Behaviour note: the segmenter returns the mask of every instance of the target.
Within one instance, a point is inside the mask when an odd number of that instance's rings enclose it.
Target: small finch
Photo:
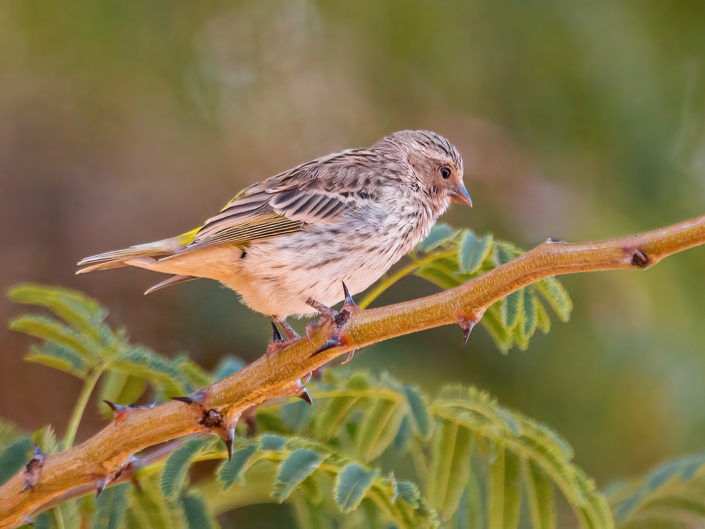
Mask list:
[[[220,213],[210,218],[200,227],[176,237],[91,256],[80,261],[78,273],[131,265],[173,275],[149,289],[146,293],[197,277],[214,279],[237,292],[248,307],[274,319],[291,335],[286,317],[313,315],[316,311],[307,301],[313,299],[323,305],[332,306],[343,299],[342,281],[353,295],[366,289],[425,237],[436,220],[452,202],[471,205],[470,197],[463,183],[463,161],[456,148],[445,138],[431,131],[405,130],[392,133],[368,148],[351,149],[321,157],[247,187],[233,198]]]

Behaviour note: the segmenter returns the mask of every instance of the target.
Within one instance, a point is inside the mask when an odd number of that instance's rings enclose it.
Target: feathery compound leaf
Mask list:
[[[281,435],[271,434],[263,434],[260,438],[261,450],[268,450],[277,451],[282,449],[286,443],[287,439]]]
[[[369,490],[375,477],[378,473],[378,470],[369,471],[357,463],[350,463],[345,465],[336,478],[334,490],[334,497],[337,504],[343,513],[347,513],[356,509]]]
[[[165,463],[161,476],[161,489],[164,495],[170,499],[177,499],[186,478],[187,473],[192,462],[198,453],[205,445],[207,441],[203,439],[190,439],[184,443],[172,453]]]
[[[73,499],[63,502],[52,509],[50,512],[55,527],[66,529],[80,529],[81,525],[81,517],[78,508],[77,500]]]
[[[31,440],[27,437],[21,437],[9,445],[0,455],[0,484],[4,483],[8,480],[27,463],[29,451],[31,450],[32,444]]]
[[[533,336],[536,330],[538,323],[537,309],[536,306],[539,302],[535,298],[535,291],[532,287],[528,287],[519,292],[523,293],[523,313],[524,317],[520,331],[523,337],[527,340]]]
[[[421,251],[427,252],[436,248],[449,241],[452,236],[456,233],[451,227],[445,224],[435,224],[431,229],[428,235],[418,246]]]
[[[427,439],[431,431],[431,425],[430,418],[427,407],[417,389],[409,385],[404,385],[402,389],[407,401],[409,407],[410,413],[415,429],[423,439]]]
[[[532,525],[534,529],[555,529],[556,525],[555,499],[552,485],[547,476],[537,465],[526,460],[521,461],[523,478],[526,488],[526,493]]]
[[[281,405],[281,415],[282,423],[291,431],[297,433],[304,429],[309,423],[312,417],[313,409],[308,403],[302,400],[297,400]]]
[[[271,494],[273,498],[279,501],[280,503],[286,500],[294,489],[300,485],[303,481],[315,471],[324,459],[323,455],[311,449],[297,449],[292,452],[279,466],[275,480],[274,487]]]
[[[13,442],[23,434],[15,425],[10,422],[0,418],[0,450]]]
[[[358,396],[346,396],[344,397],[334,397],[327,402],[323,410],[319,415],[318,424],[322,439],[329,439],[338,435],[347,420],[354,409],[361,403],[362,397]],[[363,391],[369,389],[370,385],[367,374],[360,372],[355,372],[349,379],[345,385],[345,389],[352,390],[359,390]]]
[[[363,462],[367,463],[377,457],[393,442],[405,413],[400,401],[396,400],[384,400],[380,399],[375,401],[371,408],[364,416],[359,426],[356,438],[357,451]]]
[[[493,444],[492,448],[494,452],[490,466],[489,484],[487,498],[488,504],[487,508],[488,518],[488,529],[504,529],[505,525],[504,521],[505,509],[505,451],[503,445]]]
[[[181,375],[167,358],[157,354],[145,347],[139,346],[130,346],[112,361],[112,368],[121,372],[148,380],[154,385],[167,393],[174,395],[186,393],[188,389],[180,380]]]
[[[403,416],[403,418],[393,442],[393,447],[399,454],[403,453],[407,450],[409,441],[412,435],[411,422],[409,415]]]
[[[561,321],[566,322],[569,320],[573,305],[567,292],[561,283],[555,277],[551,277],[538,281],[533,285],[536,289],[550,305]]]
[[[92,524],[92,529],[118,529],[122,527],[124,518],[126,501],[125,493],[129,485],[127,484],[121,484],[116,486],[105,489],[95,501],[95,511]]]
[[[245,467],[250,459],[258,449],[257,445],[253,443],[233,451],[232,457],[230,461],[225,461],[219,468],[217,472],[219,480],[223,482],[223,489],[227,489],[236,481],[241,484],[244,483],[243,477]]]
[[[460,270],[467,275],[476,272],[491,252],[493,245],[493,238],[490,234],[478,239],[476,235],[471,230],[467,230],[463,234],[458,252]]]
[[[472,443],[472,435],[470,431],[454,422],[445,420],[440,420],[434,437],[434,441],[428,489],[428,496],[431,503],[436,507],[442,520],[449,520],[454,515],[470,474],[470,455]]]
[[[521,484],[520,461],[518,457],[512,452],[505,453],[505,468],[504,511],[503,520],[505,529],[513,529],[518,526],[520,513],[521,501]]]
[[[421,495],[418,487],[415,483],[408,481],[401,481],[395,483],[396,489],[396,495],[401,499],[413,507],[418,507],[421,499]]]
[[[201,498],[194,495],[185,495],[180,498],[180,502],[186,519],[186,526],[190,529],[212,529],[220,526],[215,519],[210,513],[205,503]]]
[[[94,356],[94,352],[97,352],[97,345],[88,343],[85,336],[77,333],[69,327],[53,319],[44,316],[26,315],[17,318],[9,324],[10,329],[27,334],[73,352],[85,361],[92,362]]]
[[[705,489],[705,454],[696,454],[665,463],[648,474],[640,480],[614,487],[610,495],[618,527],[631,527],[640,521],[644,527],[650,527],[660,520],[683,520],[683,527],[700,527],[705,521],[705,501],[702,494]]]
[[[233,356],[227,356],[222,358],[217,368],[215,369],[213,377],[214,381],[218,381],[227,377],[233,374],[241,369],[245,366],[245,362],[241,359]]]
[[[76,291],[59,287],[54,287],[46,285],[28,284],[21,284],[12,288],[8,293],[8,297],[15,302],[45,307],[53,312],[71,326],[81,332],[92,334],[96,339],[99,335],[97,328],[106,316],[106,311],[99,306],[98,302]]]
[[[505,327],[509,329],[512,329],[522,317],[523,313],[523,292],[520,290],[510,294],[501,301],[501,310],[502,322]]]
[[[23,357],[26,361],[44,365],[48,367],[62,371],[84,380],[88,373],[89,367],[80,355],[76,354],[74,350],[59,346],[54,343],[46,342],[40,345],[34,345],[30,347],[30,351]]]
[[[165,497],[162,493],[159,484],[159,476],[155,474],[140,477],[140,488],[131,488],[128,493],[130,508],[129,512],[133,517],[141,529],[172,529],[174,526],[172,519],[172,510]],[[133,525],[127,525],[132,529]]]

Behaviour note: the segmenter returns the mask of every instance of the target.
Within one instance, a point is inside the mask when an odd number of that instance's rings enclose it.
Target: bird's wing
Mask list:
[[[337,221],[345,209],[351,205],[355,198],[348,185],[340,185],[329,156],[305,164],[245,189],[226,205],[219,214],[211,218],[197,231],[193,240],[182,252],[223,244],[245,246],[251,242],[301,231],[306,224],[327,223]]]

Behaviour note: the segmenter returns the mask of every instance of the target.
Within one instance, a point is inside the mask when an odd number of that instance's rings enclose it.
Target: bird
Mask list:
[[[79,273],[129,266],[170,274],[168,278],[147,290],[145,294],[192,279],[205,278],[216,280],[236,292],[246,306],[271,318],[277,337],[276,323],[282,327],[288,338],[297,336],[286,318],[313,316],[324,306],[331,307],[344,299],[342,281],[347,293],[358,294],[375,282],[425,237],[438,218],[453,203],[473,205],[463,181],[463,160],[457,148],[443,136],[428,130],[401,130],[385,136],[369,147],[348,149],[314,159],[249,186],[236,195],[219,213],[209,218],[199,227],[174,237],[86,257],[77,263]]]

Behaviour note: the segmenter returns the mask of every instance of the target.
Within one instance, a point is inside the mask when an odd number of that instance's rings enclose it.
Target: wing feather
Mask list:
[[[211,246],[227,244],[244,247],[254,241],[301,231],[305,225],[335,222],[360,198],[355,195],[358,179],[354,169],[344,163],[349,163],[351,155],[359,162],[364,161],[372,155],[369,151],[359,149],[346,151],[314,160],[249,187],[238,194],[216,215],[207,220],[196,234],[192,242],[175,255]]]

